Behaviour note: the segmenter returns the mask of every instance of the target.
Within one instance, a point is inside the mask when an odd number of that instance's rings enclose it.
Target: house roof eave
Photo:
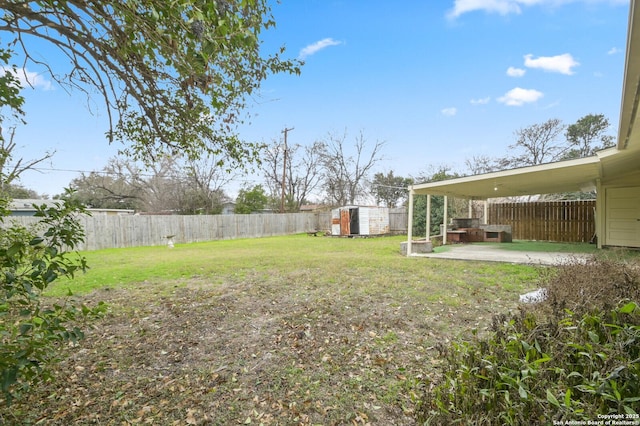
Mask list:
[[[600,175],[600,162],[598,156],[584,158],[507,170],[435,182],[413,185],[412,187],[414,194],[435,195],[444,195],[468,199],[483,199],[503,197],[577,191],[593,186]]]
[[[623,76],[622,99],[621,105],[617,149],[622,150],[627,149],[631,144],[636,145],[640,144],[637,137],[632,137],[637,127],[635,124],[638,113],[638,107],[640,100],[640,56],[636,55],[640,48],[640,31],[634,31],[634,28],[640,24],[640,9],[635,8],[635,0],[631,0],[629,7],[629,17],[626,49],[625,66]]]

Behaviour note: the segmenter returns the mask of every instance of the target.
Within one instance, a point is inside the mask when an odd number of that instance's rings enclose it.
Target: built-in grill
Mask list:
[[[479,218],[453,218],[450,225],[447,229],[447,242],[454,243],[489,242],[505,242],[510,241],[506,231],[498,228],[504,228],[504,226],[488,225],[481,225]]]

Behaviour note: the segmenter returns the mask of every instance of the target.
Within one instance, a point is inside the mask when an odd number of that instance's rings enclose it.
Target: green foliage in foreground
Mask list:
[[[616,415],[637,422],[640,410],[640,311],[638,300],[640,279],[638,271],[623,264],[615,265],[610,261],[596,261],[581,265],[569,265],[558,273],[550,275],[546,301],[539,307],[522,309],[518,315],[494,317],[490,334],[440,348],[444,361],[444,370],[441,378],[423,397],[417,418],[424,424],[481,424],[492,425],[549,424],[553,422],[584,421],[611,418],[606,416]],[[582,269],[583,273],[579,279],[575,273]]]
[[[80,307],[65,303],[53,303],[49,305],[41,298],[43,292],[60,277],[72,277],[78,271],[84,271],[87,267],[84,258],[72,255],[73,249],[84,239],[84,232],[75,218],[76,214],[83,211],[82,206],[66,203],[49,208],[42,206],[38,208],[36,216],[42,218],[36,227],[28,228],[13,224],[3,228],[0,237],[0,390],[8,404],[13,398],[21,396],[32,384],[49,376],[48,366],[58,358],[57,344],[68,341],[74,342],[83,337],[83,331],[74,323],[77,319],[99,313],[101,307],[90,309],[84,306]],[[4,221],[6,200],[0,202],[0,220]]]

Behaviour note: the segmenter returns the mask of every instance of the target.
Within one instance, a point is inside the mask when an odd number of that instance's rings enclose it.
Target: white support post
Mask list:
[[[602,250],[603,244],[606,244],[606,234],[605,229],[606,225],[604,219],[604,213],[602,207],[605,201],[605,194],[601,187],[601,183],[600,179],[596,179],[596,194],[595,229],[595,233],[597,240],[597,248]]]
[[[413,221],[414,199],[414,193],[413,186],[409,186],[409,198],[408,221],[407,244],[407,256],[411,256],[412,252],[412,233]]]
[[[447,235],[448,215],[448,197],[444,196],[444,201],[443,229],[443,236],[442,234],[443,241],[443,245],[447,245]]]
[[[483,221],[484,219],[484,224],[488,224],[488,201],[486,200],[484,200],[484,209],[483,216],[484,214]]]
[[[469,218],[473,218],[473,199],[469,199],[468,202],[468,216]]]
[[[430,238],[431,215],[431,195],[427,195],[426,206],[426,241],[429,242]]]

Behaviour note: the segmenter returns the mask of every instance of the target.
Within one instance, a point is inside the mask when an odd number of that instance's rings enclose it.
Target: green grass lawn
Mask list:
[[[71,290],[78,301],[88,304],[104,301],[110,306],[107,315],[87,329],[87,338],[76,347],[67,347],[68,359],[55,368],[56,381],[34,388],[27,399],[0,413],[0,418],[19,424],[230,424],[416,424],[413,415],[424,381],[437,373],[439,344],[489,328],[493,315],[517,309],[519,295],[538,287],[539,267],[489,262],[474,262],[402,256],[399,247],[405,236],[370,238],[313,237],[302,235],[175,245],[172,250],[165,246],[104,250],[84,253],[91,268],[71,281],[57,281],[48,294],[56,299]]]
[[[417,260],[400,255],[400,243],[406,240],[405,236],[365,238],[310,237],[304,234],[290,236],[216,241],[202,243],[180,244],[171,249],[164,246],[112,249],[80,253],[87,259],[89,270],[85,273],[79,273],[72,281],[60,280],[47,291],[50,296],[63,296],[70,290],[75,294],[84,294],[100,288],[132,288],[144,283],[148,284],[195,279],[205,279],[212,284],[221,283],[230,277],[238,279],[248,275],[262,274],[266,276],[274,273],[286,275],[301,269],[317,271],[335,281],[341,278],[360,274],[366,283],[379,278],[379,273],[386,271],[395,275],[432,278],[441,281],[462,279],[464,275],[456,263],[435,261],[438,265],[437,271],[421,267]],[[511,270],[510,265],[493,265],[497,271]],[[516,268],[522,271],[532,271],[525,266]],[[494,279],[500,280],[500,273]]]

